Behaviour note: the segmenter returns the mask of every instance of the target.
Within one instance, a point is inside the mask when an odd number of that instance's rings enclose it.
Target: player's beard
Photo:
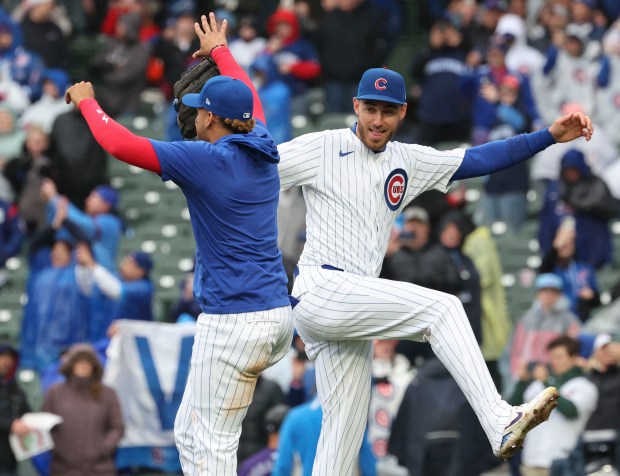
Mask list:
[[[359,135],[360,139],[363,143],[365,145],[373,151],[375,152],[379,152],[383,150],[388,142],[393,138],[398,128],[398,125],[392,130],[384,132],[384,135],[380,141],[373,140],[370,135],[368,127],[360,127],[359,122],[357,128]]]

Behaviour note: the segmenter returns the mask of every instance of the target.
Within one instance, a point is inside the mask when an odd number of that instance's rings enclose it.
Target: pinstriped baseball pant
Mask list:
[[[288,352],[292,341],[293,325],[290,305],[270,310],[237,314],[209,315],[203,313],[199,316],[192,354],[188,379],[181,404],[176,416],[174,433],[184,475],[189,476],[236,476],[238,447],[242,421],[251,402],[258,376],[262,371],[278,361]]]
[[[501,399],[489,373],[462,305],[456,297],[408,283],[360,276],[344,272],[327,270],[312,266],[302,267],[292,293],[302,301],[293,310],[296,328],[305,343],[308,356],[315,362],[318,395],[323,409],[323,423],[313,470],[313,476],[334,475],[345,476],[351,474],[358,455],[366,425],[370,395],[372,347],[372,339],[390,339],[428,341],[436,355],[451,373],[476,413],[494,450],[499,451],[503,431],[509,420],[511,407]]]

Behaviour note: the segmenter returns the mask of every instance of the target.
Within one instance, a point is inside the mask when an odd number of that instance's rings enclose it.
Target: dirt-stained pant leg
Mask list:
[[[185,476],[204,476],[208,475],[235,476],[237,467],[237,453],[242,421],[251,402],[259,373],[282,358],[288,350],[292,339],[293,328],[290,307],[283,307],[272,310],[239,314],[211,315],[201,314],[198,319],[198,326],[193,348],[189,376],[182,402],[175,421],[175,440],[180,453],[181,465]]]

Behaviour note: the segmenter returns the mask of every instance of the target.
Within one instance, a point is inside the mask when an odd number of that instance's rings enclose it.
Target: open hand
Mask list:
[[[593,133],[593,127],[589,117],[580,112],[573,112],[575,113],[568,114],[559,118],[550,126],[549,130],[557,143],[563,143],[571,141],[580,137],[584,137],[588,141],[590,140]]]
[[[66,91],[65,96],[65,100],[67,104],[73,103],[77,108],[82,99],[95,98],[95,95],[93,87],[91,83],[82,81],[73,85]]]
[[[208,20],[205,15],[201,15],[201,21],[202,27],[197,21],[194,26],[197,35],[200,41],[200,49],[192,54],[193,58],[210,57],[211,50],[217,46],[226,46],[227,44],[226,34],[227,26],[227,21],[225,18],[219,28],[218,27],[214,12],[210,12]]]

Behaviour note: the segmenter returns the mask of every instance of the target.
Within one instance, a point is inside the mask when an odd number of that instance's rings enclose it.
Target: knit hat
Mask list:
[[[561,278],[557,275],[553,273],[543,273],[538,276],[535,281],[535,287],[537,290],[546,289],[550,289],[563,290],[563,283]]]

